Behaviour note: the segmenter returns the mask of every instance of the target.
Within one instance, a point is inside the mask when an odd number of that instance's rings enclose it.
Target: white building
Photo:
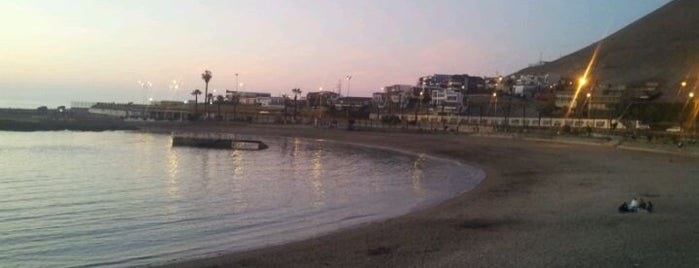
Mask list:
[[[252,92],[234,91],[226,90],[226,101],[232,102],[236,99],[239,104],[256,105],[264,106],[268,106],[272,104],[272,100],[271,93]]]
[[[453,113],[458,111],[463,108],[463,96],[462,92],[449,88],[430,88],[431,94],[431,104],[435,107],[437,111],[442,112]]]

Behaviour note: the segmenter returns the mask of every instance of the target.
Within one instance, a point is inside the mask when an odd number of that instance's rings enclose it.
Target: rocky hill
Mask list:
[[[699,0],[676,0],[669,3],[611,35],[580,50],[551,62],[521,70],[516,74],[548,74],[552,77],[566,76],[576,78],[582,75],[595,49],[599,45],[599,53],[596,63],[591,71],[591,80],[600,85],[612,86],[642,84],[646,82],[659,82],[660,97],[656,101],[665,102],[677,102],[685,100],[687,91],[697,91],[697,76],[699,76]],[[681,88],[681,81],[687,81],[687,87]]]

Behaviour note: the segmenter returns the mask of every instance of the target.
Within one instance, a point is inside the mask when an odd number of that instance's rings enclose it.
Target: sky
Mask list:
[[[341,83],[342,95],[369,96],[384,86],[396,84],[415,84],[419,77],[434,74],[466,74],[480,76],[507,75],[540,60],[553,60],[582,48],[618,30],[669,2],[665,0],[465,0],[450,1],[432,0],[307,0],[195,1],[173,0],[162,1],[100,0],[0,0],[0,107],[34,108],[40,105],[70,105],[71,101],[144,103],[148,100],[188,100],[193,89],[205,90],[201,72],[210,69],[213,75],[208,89],[222,95],[228,89],[271,93],[275,96],[290,94],[292,88],[299,88],[305,93],[322,89],[336,91]],[[141,86],[140,82],[150,82],[152,86]]]

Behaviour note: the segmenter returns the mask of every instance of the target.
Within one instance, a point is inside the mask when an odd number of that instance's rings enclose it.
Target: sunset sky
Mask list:
[[[350,96],[368,96],[388,84],[416,84],[417,77],[438,73],[492,76],[511,73],[539,60],[553,60],[583,47],[619,29],[665,4],[667,0],[575,0],[409,1],[359,0],[195,1],[97,1],[56,1],[0,0],[0,107],[18,107],[33,108],[39,105],[70,105],[70,101],[106,101],[143,103],[149,97],[159,100],[186,100],[194,88],[204,89],[201,73],[208,68],[213,74],[209,89],[216,89],[218,94],[237,87],[235,73],[239,73],[240,90],[272,93],[277,96],[299,86],[303,91],[336,90],[341,79],[343,96],[347,89],[346,75],[352,75]],[[153,87],[144,89],[138,84],[138,80],[151,82]],[[172,89],[174,79],[179,89]]]

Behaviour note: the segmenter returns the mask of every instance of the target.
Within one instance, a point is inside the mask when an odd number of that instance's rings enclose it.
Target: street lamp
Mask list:
[[[416,109],[415,114],[415,122],[417,126],[418,118],[418,113],[420,112],[423,98],[424,98],[424,89],[420,92],[419,96],[418,109]]]
[[[694,92],[689,92],[688,95],[688,101],[687,101],[690,108],[690,114],[688,118],[689,124],[692,130],[693,137],[696,133],[696,125],[697,111],[696,104],[694,101]]]
[[[236,81],[236,91],[238,91],[239,81],[238,79],[239,75],[238,73],[235,73]]]
[[[152,86],[152,83],[149,81],[143,81],[139,80],[137,82],[144,91],[144,101],[147,102],[149,91],[149,90]]]
[[[686,81],[682,81],[681,83],[681,87],[684,87],[682,88],[686,87],[687,83]]]
[[[494,103],[494,115],[497,116],[497,92],[493,92],[492,97],[493,95]]]

